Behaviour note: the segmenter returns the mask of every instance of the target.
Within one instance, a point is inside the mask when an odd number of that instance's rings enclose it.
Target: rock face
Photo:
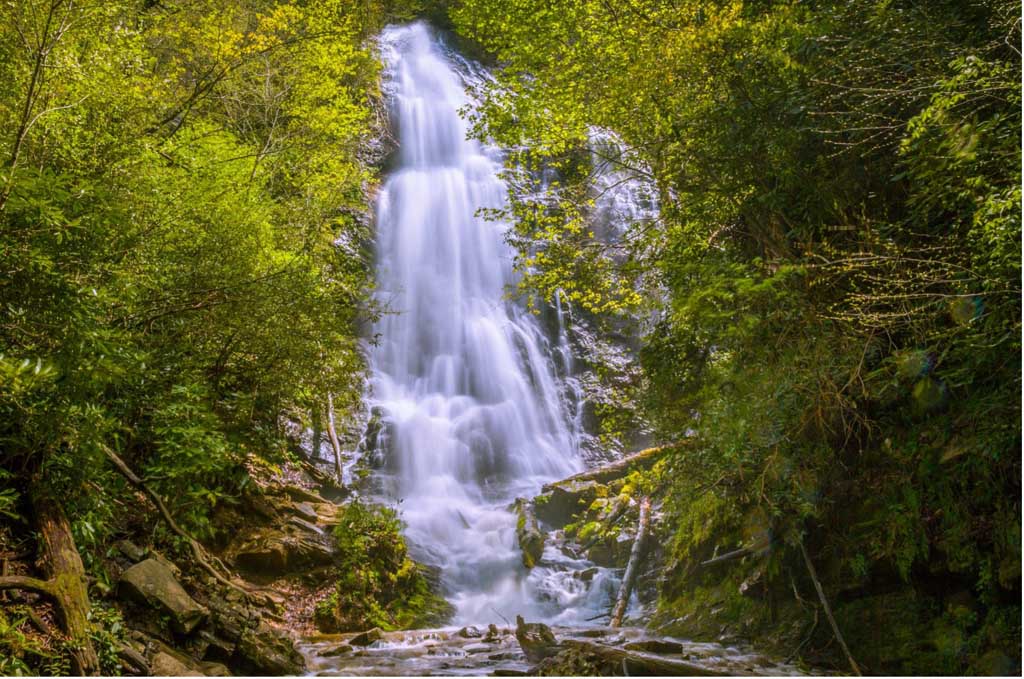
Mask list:
[[[206,676],[203,672],[188,666],[169,653],[162,651],[157,651],[150,662],[151,672],[153,676]]]
[[[546,536],[540,528],[534,509],[533,503],[519,497],[514,505],[517,516],[517,526],[516,533],[518,542],[522,551],[523,564],[527,568],[532,568],[542,558]]]
[[[256,533],[235,549],[232,560],[239,569],[255,574],[276,576],[299,570],[330,564],[334,557],[334,549],[326,535],[311,524],[294,520],[279,528],[268,528]]]
[[[170,616],[171,624],[175,631],[184,634],[192,632],[208,615],[207,609],[196,602],[188,595],[176,579],[171,570],[157,560],[149,558],[126,570],[121,577],[120,586],[124,594],[139,603],[153,607]]]
[[[236,652],[246,663],[254,668],[253,673],[272,675],[295,675],[302,671],[305,665],[304,659],[290,640],[265,622],[260,621],[255,628],[246,629],[238,639]]]
[[[578,481],[569,480],[550,485],[549,491],[535,498],[536,515],[543,522],[555,528],[561,528],[571,521],[574,515],[586,510],[595,499],[608,491],[605,487],[594,481]]]

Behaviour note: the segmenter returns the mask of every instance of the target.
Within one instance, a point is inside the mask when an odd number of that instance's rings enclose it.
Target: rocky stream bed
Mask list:
[[[555,676],[585,672],[606,676],[713,676],[722,675],[777,676],[805,674],[800,668],[763,656],[748,648],[714,643],[703,643],[653,635],[643,628],[569,627],[548,628],[557,641],[554,646],[531,647],[530,641],[521,644],[513,628],[493,625],[487,630],[471,627],[382,633],[311,636],[301,641],[298,648],[306,658],[308,670],[317,676],[389,676]]]

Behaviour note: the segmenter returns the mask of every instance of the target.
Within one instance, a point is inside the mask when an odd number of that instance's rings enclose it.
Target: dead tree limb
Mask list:
[[[165,522],[172,531],[188,543],[197,563],[218,582],[240,593],[246,598],[250,598],[252,594],[227,578],[216,569],[212,563],[217,560],[208,555],[204,547],[180,527],[175,521],[160,496],[129,468],[125,462],[109,447],[103,446],[103,450],[108,458],[131,485],[144,492],[158,510]]]
[[[639,571],[639,564],[642,554],[650,517],[650,500],[647,496],[641,500],[638,524],[628,563],[612,614],[609,627],[616,628],[620,626],[625,613],[635,580]]]
[[[677,446],[662,446],[647,449],[633,454],[606,465],[585,471],[557,482],[558,484],[581,481],[595,481],[603,483],[623,477],[631,471],[650,468],[666,453]],[[556,484],[546,484],[542,490],[549,491]]]
[[[743,547],[700,563],[700,566],[708,566],[716,564],[741,558],[754,553],[754,550],[746,547]]]
[[[335,418],[333,402],[333,396],[329,391],[327,395],[328,405],[327,419],[328,432],[334,454],[336,474],[338,484],[343,484],[342,453],[340,443],[336,431]]]
[[[861,670],[855,661],[840,631],[833,615],[832,610],[826,598],[821,584],[817,576],[816,571],[810,559],[803,542],[801,540],[800,548],[804,561],[810,575],[827,618],[832,628],[835,637],[842,649],[854,673],[858,676],[862,676]]]

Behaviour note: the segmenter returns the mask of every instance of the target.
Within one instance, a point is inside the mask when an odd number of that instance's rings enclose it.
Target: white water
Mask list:
[[[380,298],[391,310],[374,329],[379,341],[371,353],[371,409],[382,414],[384,425],[377,452],[385,458],[390,493],[399,500],[407,537],[417,558],[439,566],[459,623],[485,623],[522,616],[556,622],[576,622],[606,611],[615,579],[604,570],[588,585],[572,574],[590,563],[570,560],[549,546],[542,565],[528,572],[522,566],[510,504],[515,497],[536,495],[542,484],[580,471],[577,419],[568,413],[564,384],[557,376],[552,354],[557,349],[564,368],[572,365],[563,327],[551,346],[534,317],[504,295],[513,279],[512,252],[503,237],[507,226],[478,216],[478,209],[503,207],[507,189],[499,178],[500,152],[469,139],[458,109],[470,104],[465,86],[481,76],[475,68],[444,49],[424,24],[386,28],[381,41],[392,124],[400,146],[397,165],[384,184],[377,208],[377,284]]]

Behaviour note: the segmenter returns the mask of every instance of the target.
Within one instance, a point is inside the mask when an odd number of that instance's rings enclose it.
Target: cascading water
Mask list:
[[[500,152],[470,139],[458,109],[470,104],[465,85],[481,75],[444,49],[424,24],[385,29],[381,43],[386,66],[385,85],[399,146],[397,165],[381,189],[377,211],[377,280],[380,299],[390,309],[375,329],[378,342],[371,352],[372,375],[370,404],[384,424],[377,445],[389,474],[381,475],[388,493],[399,499],[408,539],[417,559],[439,566],[460,623],[481,623],[516,616],[570,623],[606,610],[614,579],[604,570],[588,584],[572,577],[573,571],[591,564],[571,560],[549,546],[543,564],[528,573],[522,566],[510,504],[518,496],[533,496],[543,483],[563,478],[583,468],[576,447],[578,439],[552,359],[552,347],[533,316],[504,296],[513,278],[511,250],[504,241],[505,225],[478,217],[480,209],[503,207],[507,188],[499,178]],[[562,332],[556,341],[566,351]]]

